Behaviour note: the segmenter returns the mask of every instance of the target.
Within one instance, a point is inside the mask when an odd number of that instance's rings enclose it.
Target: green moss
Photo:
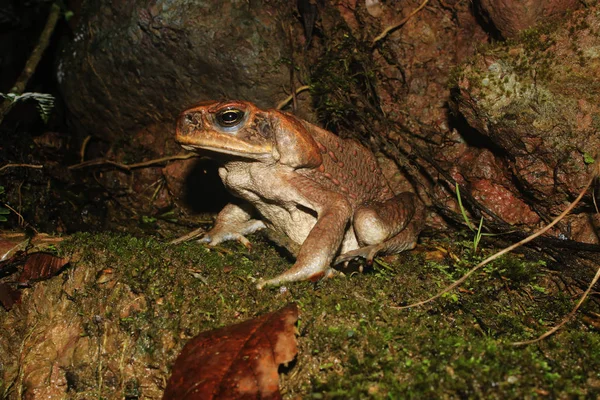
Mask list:
[[[452,89],[458,86],[458,84],[460,80],[464,75],[464,66],[460,65],[458,65],[451,68],[448,75],[448,81],[446,85],[447,89]]]
[[[317,63],[310,69],[310,79],[311,93],[317,113],[328,129],[336,131],[343,128],[350,128],[351,131],[358,132],[360,137],[369,135],[373,120],[381,119],[381,115],[377,111],[379,107],[379,100],[376,95],[377,77],[376,73],[377,67],[372,56],[371,43],[366,41],[362,41],[354,37],[350,29],[343,24],[335,28],[328,37],[324,52]],[[381,53],[385,56],[386,52],[383,48]]]
[[[68,297],[74,315],[64,317],[71,321],[77,316],[85,322],[81,334],[99,343],[106,341],[109,333],[120,337],[126,354],[103,354],[103,365],[110,365],[111,357],[133,360],[157,383],[168,377],[167,369],[188,339],[199,332],[242,321],[278,308],[293,300],[301,307],[299,355],[289,374],[282,375],[286,398],[525,398],[547,393],[549,397],[600,396],[599,388],[588,383],[600,380],[600,337],[576,319],[557,334],[537,345],[515,348],[510,342],[535,337],[563,318],[573,304],[573,300],[548,279],[543,262],[514,255],[505,256],[475,274],[459,289],[421,309],[398,310],[393,307],[429,297],[459,277],[490,252],[484,249],[473,255],[471,240],[437,241],[434,246],[446,248],[451,257],[427,262],[421,253],[411,252],[388,258],[375,268],[315,284],[304,282],[287,285],[284,291],[279,288],[257,291],[254,286],[254,279],[273,276],[290,266],[290,262],[259,236],[250,237],[254,245],[251,253],[236,243],[211,250],[197,243],[170,245],[148,238],[125,236],[80,234],[59,245],[59,253],[76,258],[69,275],[87,276],[88,282]],[[78,366],[76,371],[80,384],[73,398],[89,393],[137,393],[140,397],[148,393],[148,382],[139,377],[124,376],[114,380],[104,379],[103,390],[97,388],[98,367],[96,360]],[[64,278],[39,283],[61,287]],[[8,314],[0,310],[0,327]],[[12,367],[0,357],[7,371]],[[594,310],[593,303],[583,306]]]

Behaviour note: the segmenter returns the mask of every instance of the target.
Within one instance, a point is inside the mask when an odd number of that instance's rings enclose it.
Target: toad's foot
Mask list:
[[[305,271],[293,271],[293,268],[271,279],[266,280],[260,279],[256,286],[259,291],[268,286],[280,286],[286,283],[291,282],[309,280],[315,282],[321,279],[325,278],[329,278],[340,275],[344,275],[342,273],[332,268],[327,268],[325,271],[316,273],[311,275],[307,275]]]
[[[248,239],[244,236],[238,233],[228,233],[217,237],[211,236],[207,234],[197,241],[200,243],[204,243],[212,247],[226,241],[230,241],[234,240],[239,242],[247,248],[248,250],[252,250],[252,245]]]
[[[258,230],[265,228],[265,224],[259,220],[251,220],[240,224],[232,225],[231,224],[225,227],[217,225],[203,236],[199,241],[201,243],[205,243],[211,246],[215,246],[223,242],[228,241],[235,240],[243,244],[246,248],[250,250],[252,246],[248,239],[243,235],[245,234],[252,233]]]

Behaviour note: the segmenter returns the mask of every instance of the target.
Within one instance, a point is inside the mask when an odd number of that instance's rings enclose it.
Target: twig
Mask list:
[[[596,192],[594,189],[592,193],[592,198],[593,202],[596,212],[596,213],[600,213],[596,199]]]
[[[85,154],[87,147],[92,137],[93,136],[89,135],[83,140],[80,150],[80,161],[82,164],[85,160]]]
[[[376,37],[373,41],[371,46],[375,46],[379,41],[383,39],[391,32],[405,24],[405,23],[423,8],[425,7],[429,0],[424,0],[419,7],[412,11],[408,16],[404,18],[398,23],[394,25],[389,26],[383,30],[383,32]]]
[[[197,238],[201,236],[206,233],[206,230],[202,228],[197,228],[191,232],[170,241],[169,244],[177,244],[192,240]]]
[[[24,68],[12,89],[11,88],[11,93],[19,95],[23,93],[31,77],[35,71],[49,43],[60,15],[61,10],[58,4],[54,3],[51,7],[46,24],[41,34],[37,44],[26,63]],[[0,123],[1,123],[13,104],[11,100],[7,99],[0,105]]]
[[[277,104],[276,109],[280,110],[285,107],[288,103],[294,99],[296,95],[300,94],[302,92],[310,89],[310,85],[305,85],[296,89],[296,91],[292,94],[291,94],[286,98]]]
[[[538,337],[534,339],[525,341],[515,342],[511,344],[515,346],[524,345],[535,343],[544,339],[550,336],[559,330],[563,326],[572,319],[575,314],[580,307],[589,295],[592,289],[600,278],[600,266],[597,270],[595,275],[591,282],[575,306],[560,323],[555,326]],[[600,174],[600,165],[595,168],[596,173],[595,176],[599,176],[597,175]],[[592,197],[594,201],[594,205],[596,205],[595,196],[595,191],[592,191]],[[596,206],[596,212],[598,212],[598,208]]]
[[[542,340],[550,336],[560,329],[564,325],[569,322],[586,299],[594,286],[598,281],[600,277],[600,268],[598,268],[594,277],[590,284],[579,300],[575,307],[574,307],[560,323],[549,330],[535,339],[525,341],[515,342],[511,344],[515,346],[531,344]]]
[[[25,168],[42,169],[43,167],[43,165],[31,164],[7,164],[1,167],[0,168],[0,172],[4,170],[9,168],[13,168],[20,167]]]
[[[487,258],[478,264],[453,283],[435,295],[427,299],[405,306],[394,306],[393,309],[403,309],[417,307],[424,305],[434,300],[435,300],[459,286],[469,278],[472,274],[485,265],[498,258],[527,243],[540,236],[549,230],[568,214],[578,203],[581,200],[596,177],[594,173],[576,199],[556,218],[543,228],[522,240],[498,252]]]
[[[186,154],[182,154],[160,158],[138,163],[132,164],[124,164],[110,160],[106,159],[100,159],[92,160],[69,166],[68,169],[77,169],[94,166],[101,165],[111,165],[117,168],[129,171],[134,169],[146,167],[167,162],[173,160],[183,160],[200,156],[194,153],[188,153]]]
[[[26,228],[28,227],[32,229],[36,234],[40,234],[39,233],[32,225],[28,223],[20,213],[8,204],[4,203],[2,203],[4,207],[8,208],[11,211],[17,215],[19,220],[19,225]]]
[[[290,45],[290,62],[289,66],[290,74],[290,86],[292,93],[292,112],[295,113],[297,109],[296,86],[295,82],[294,77],[295,66],[294,57],[293,34],[293,29],[291,24],[288,31],[288,37]]]

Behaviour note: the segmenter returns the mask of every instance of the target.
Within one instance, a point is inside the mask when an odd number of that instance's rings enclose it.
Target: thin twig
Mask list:
[[[182,154],[160,158],[138,163],[132,164],[124,164],[110,160],[106,159],[100,159],[92,160],[69,166],[68,169],[77,169],[94,166],[103,165],[111,165],[117,168],[129,171],[134,169],[141,168],[163,163],[174,160],[183,160],[201,156],[194,153],[188,153],[186,154]]]
[[[85,154],[87,147],[92,137],[93,136],[89,135],[83,140],[80,150],[80,161],[82,164],[85,160]]]
[[[600,213],[596,199],[596,192],[594,189],[592,192],[592,198],[595,210],[596,210],[596,213]]]
[[[429,0],[424,0],[419,7],[414,10],[406,17],[396,24],[389,26],[380,34],[372,41],[372,46],[375,46],[379,41],[383,39],[391,32],[405,24],[406,22],[422,9],[425,7]]]
[[[600,266],[597,270],[595,275],[591,282],[573,309],[567,315],[561,322],[538,337],[534,339],[525,341],[515,342],[511,344],[515,346],[532,344],[542,340],[550,336],[559,330],[563,326],[572,319],[575,314],[580,307],[587,298],[593,288],[600,278]],[[597,175],[600,174],[600,166],[595,167],[595,176],[599,176]],[[596,204],[595,199],[595,192],[593,189],[592,193],[592,197],[594,201],[594,204]],[[596,207],[596,213],[598,210]]]
[[[586,299],[594,286],[598,281],[600,277],[600,268],[598,268],[594,277],[590,284],[579,300],[575,307],[574,307],[560,323],[549,330],[535,339],[525,341],[515,342],[511,344],[515,346],[531,344],[542,340],[550,336],[560,329],[564,325],[569,322]]]
[[[28,223],[20,213],[8,204],[6,203],[2,203],[4,207],[8,208],[11,211],[17,215],[19,220],[19,225],[26,228],[28,227],[32,229],[36,234],[40,234],[39,233],[32,225]]]
[[[7,164],[1,167],[0,168],[0,172],[6,169],[20,167],[25,168],[42,169],[43,167],[43,165],[31,164],[14,164],[10,163],[12,164]]]
[[[205,234],[206,230],[202,228],[197,228],[191,232],[170,241],[169,244],[177,244],[195,239]]]
[[[51,7],[46,24],[41,34],[37,44],[26,63],[24,68],[12,89],[11,88],[11,93],[19,95],[23,93],[31,77],[34,73],[45,51],[48,46],[53,32],[60,16],[61,11],[60,6],[55,2]],[[0,123],[1,123],[13,104],[11,100],[7,99],[0,105]]]
[[[294,93],[289,95],[289,96],[277,104],[276,109],[280,110],[285,107],[288,103],[294,99],[296,95],[300,94],[302,92],[310,89],[310,85],[305,85],[296,89]]]

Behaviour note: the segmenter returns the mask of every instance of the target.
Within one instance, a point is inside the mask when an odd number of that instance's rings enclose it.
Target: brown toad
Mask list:
[[[409,192],[394,195],[370,151],[355,141],[342,139],[331,133],[287,113],[276,110],[261,110],[251,103],[239,101],[203,103],[182,113],[178,120],[176,140],[187,150],[206,150],[221,154],[222,165],[218,171],[228,191],[250,203],[242,206],[228,203],[218,215],[214,226],[200,241],[213,245],[229,240],[237,240],[248,246],[245,235],[266,227],[282,233],[301,246],[295,264],[277,277],[261,281],[257,286],[280,285],[286,282],[317,279],[335,273],[330,264],[346,261],[356,257],[365,257],[369,263],[378,254],[395,253],[413,248],[424,223],[424,207],[414,194]],[[254,219],[257,211],[260,219]]]

